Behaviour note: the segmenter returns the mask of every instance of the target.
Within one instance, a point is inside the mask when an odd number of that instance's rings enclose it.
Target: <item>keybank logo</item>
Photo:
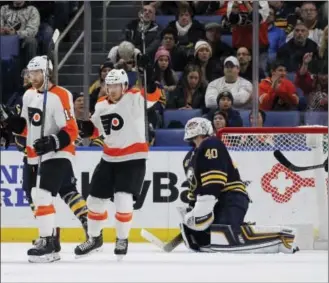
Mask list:
[[[25,192],[23,191],[21,182],[22,182],[23,165],[11,165],[7,166],[1,165],[1,185],[0,189],[1,197],[1,203],[2,207],[23,207],[30,206],[26,198]]]

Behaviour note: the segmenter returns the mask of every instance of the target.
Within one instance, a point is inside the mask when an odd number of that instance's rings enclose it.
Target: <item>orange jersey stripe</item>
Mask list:
[[[70,99],[69,93],[64,89],[57,86],[54,86],[51,90],[51,92],[58,96],[60,98],[64,111],[66,111],[68,115],[66,115],[70,118],[68,119],[66,125],[62,130],[66,131],[70,137],[72,143],[77,139],[78,135],[78,127],[76,122],[70,114],[71,114],[71,110]],[[75,154],[75,145],[71,144],[61,150],[66,151]]]
[[[105,143],[103,149],[104,153],[110,156],[122,156],[136,153],[143,152],[148,152],[149,150],[148,144],[146,143],[136,143],[124,148],[109,148]]]
[[[123,222],[128,222],[132,220],[133,214],[134,213],[123,213],[117,212],[115,215],[115,217],[118,221]]]
[[[50,214],[54,214],[56,212],[54,207],[53,205],[49,205],[47,206],[38,206],[36,212],[35,211],[35,216],[45,216]]]
[[[38,157],[38,156],[35,151],[33,147],[29,146],[26,146],[27,157],[29,158],[33,158]]]
[[[151,102],[155,102],[159,100],[162,94],[160,89],[159,88],[155,88],[157,89],[152,93],[148,93],[147,96],[147,100]],[[145,92],[144,88],[140,90],[136,88],[133,88],[127,91],[130,93],[135,94],[139,94],[145,97]]]

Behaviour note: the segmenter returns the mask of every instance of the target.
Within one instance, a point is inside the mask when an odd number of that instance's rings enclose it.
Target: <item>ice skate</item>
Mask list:
[[[126,254],[127,254],[128,246],[128,239],[118,239],[117,237],[116,241],[115,250],[114,248],[114,253],[116,256],[118,261],[121,261]]]
[[[47,263],[56,261],[60,259],[58,253],[57,254],[58,256],[54,255],[56,254],[55,249],[55,236],[51,236],[47,237],[41,237],[35,242],[36,244],[34,247],[28,250],[27,254],[29,258],[29,262],[34,263]]]
[[[55,261],[60,260],[60,257],[59,252],[61,251],[60,238],[60,228],[58,227],[57,226],[56,231],[54,237],[54,245],[55,253],[54,251],[53,256],[55,260]],[[37,247],[37,246],[41,244],[42,238],[38,238],[38,239],[32,241],[32,244]]]
[[[100,251],[102,247],[103,243],[103,238],[101,233],[100,236],[96,237],[93,237],[89,236],[88,240],[83,243],[79,245],[75,248],[74,252],[77,258],[87,255],[91,254],[91,253]]]

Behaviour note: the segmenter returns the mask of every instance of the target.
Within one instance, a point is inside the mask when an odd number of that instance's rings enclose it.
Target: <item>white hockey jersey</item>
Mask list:
[[[117,103],[112,103],[105,97],[100,98],[95,107],[95,112],[92,117],[91,120],[95,126],[94,137],[101,135],[105,136],[102,157],[105,161],[112,162],[120,162],[139,159],[146,159],[149,151],[148,144],[145,137],[144,90],[140,91],[139,89],[129,89]],[[159,100],[161,93],[161,89],[156,89],[155,92],[147,95],[147,106],[148,108],[155,104]]]
[[[76,121],[74,117],[73,98],[71,93],[64,88],[54,85],[48,92],[47,96],[46,113],[44,131],[44,136],[56,134],[63,129],[68,133],[71,139],[71,144],[68,146],[56,152],[51,152],[44,155],[43,154],[42,161],[55,158],[68,158],[71,162],[75,154],[75,147],[74,142],[78,135],[78,129]],[[22,135],[26,137],[26,147],[28,162],[30,164],[38,164],[38,158],[33,147],[33,144],[36,139],[40,138],[41,128],[41,121],[43,105],[43,93],[39,93],[35,89],[31,88],[24,93],[21,117],[26,118],[26,127]]]

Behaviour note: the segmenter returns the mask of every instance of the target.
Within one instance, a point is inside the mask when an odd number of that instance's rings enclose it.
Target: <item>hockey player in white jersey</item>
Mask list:
[[[110,199],[114,202],[116,210],[115,216],[116,242],[114,253],[120,259],[127,253],[128,245],[128,238],[133,216],[133,203],[139,196],[144,179],[146,168],[146,160],[148,153],[148,145],[145,135],[145,97],[147,101],[147,107],[151,107],[159,100],[161,93],[152,79],[152,70],[149,66],[147,70],[148,82],[146,96],[144,89],[128,89],[128,76],[123,69],[110,71],[105,79],[105,84],[107,96],[100,98],[96,105],[91,121],[78,121],[79,128],[83,137],[97,136],[101,134],[105,137],[102,157],[92,176],[90,194],[87,199],[88,213],[88,228],[89,240],[76,247],[75,252],[77,256],[85,255],[100,248],[103,244],[102,233],[102,225],[108,218],[107,211]]]
[[[24,95],[21,116],[10,115],[5,122],[8,131],[13,132],[19,135],[26,135],[26,147],[28,164],[32,169],[30,179],[32,201],[35,206],[35,216],[38,224],[40,240],[36,246],[28,250],[29,261],[34,262],[50,262],[56,260],[54,254],[58,252],[57,242],[54,234],[55,228],[55,216],[56,212],[53,203],[53,199],[66,182],[68,173],[73,172],[72,163],[75,153],[75,149],[74,142],[78,135],[78,128],[74,117],[73,102],[72,94],[66,89],[53,84],[49,80],[47,95],[46,112],[44,116],[43,110],[45,79],[47,60],[46,56],[37,56],[30,61],[27,68],[33,87],[27,90]],[[36,167],[40,156],[42,156],[40,182],[40,186],[36,187],[37,172]],[[44,132],[41,137],[41,126],[44,122]],[[51,71],[51,63],[49,63]]]

